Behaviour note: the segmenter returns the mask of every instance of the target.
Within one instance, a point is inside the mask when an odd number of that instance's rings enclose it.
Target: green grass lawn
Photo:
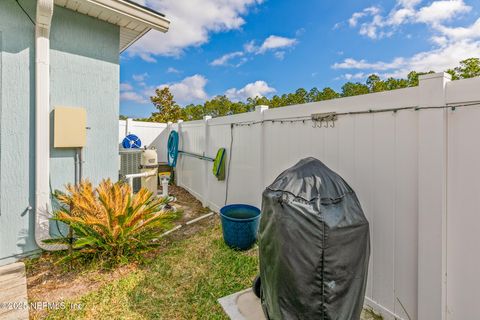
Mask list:
[[[75,301],[68,301],[73,303],[82,305],[82,310],[71,311],[69,306],[63,310],[51,311],[45,319],[183,319],[227,319],[216,299],[249,287],[253,279],[258,272],[258,261],[256,248],[246,252],[240,252],[229,249],[223,242],[220,224],[216,221],[214,225],[186,239],[172,242],[154,258],[150,258],[141,264],[139,268],[126,276],[89,293]]]
[[[106,319],[110,320],[115,319],[228,319],[217,301],[218,298],[234,293],[251,286],[252,281],[258,272],[258,250],[255,248],[245,252],[231,250],[223,243],[221,228],[218,220],[205,224],[198,233],[191,234],[185,239],[174,239],[152,257],[148,258],[130,273],[99,288],[75,300],[67,302],[65,309],[51,311],[47,314],[38,314],[39,319]],[[370,311],[365,311],[362,320],[375,320],[383,318]],[[69,303],[82,306],[82,310],[71,310]]]

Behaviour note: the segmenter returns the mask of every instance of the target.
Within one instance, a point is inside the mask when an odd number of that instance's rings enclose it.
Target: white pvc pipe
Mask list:
[[[215,214],[214,212],[209,212],[211,213],[206,214],[194,219],[187,222],[184,224],[189,225],[195,223],[202,220]]]
[[[38,246],[45,250],[60,250],[68,248],[64,245],[47,245],[43,241],[50,238],[49,231],[49,226],[50,212],[49,208],[50,200],[49,183],[50,169],[49,165],[50,157],[50,126],[49,122],[50,102],[50,54],[49,56],[50,47],[49,38],[54,6],[54,0],[37,0],[35,35],[35,144],[35,240]]]
[[[182,228],[182,227],[190,225],[200,221],[211,216],[215,214],[214,212],[210,212],[210,213],[203,215],[197,218],[193,219],[189,221],[184,224],[177,225],[177,226],[165,232],[158,237],[160,238],[152,239],[153,243],[154,242],[158,241],[159,239],[164,237]]]
[[[147,177],[157,175],[156,170],[150,170],[152,171],[140,172],[142,173],[129,174],[125,175],[126,180],[127,179],[132,191],[131,191],[133,194],[133,179],[136,178]]]
[[[169,177],[165,176],[161,176],[162,193],[162,197],[168,197],[168,193]]]

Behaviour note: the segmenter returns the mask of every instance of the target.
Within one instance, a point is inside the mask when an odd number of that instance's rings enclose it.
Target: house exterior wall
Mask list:
[[[0,265],[8,263],[22,255],[34,252],[37,248],[34,238],[34,212],[28,207],[34,207],[35,191],[35,88],[34,83],[35,57],[35,27],[14,1],[0,1]],[[56,106],[82,107],[87,109],[87,125],[91,128],[87,132],[87,145],[84,151],[84,176],[96,183],[101,179],[108,177],[116,179],[118,166],[118,115],[119,93],[119,27],[59,7],[55,7],[52,24],[51,39],[51,110]],[[50,157],[52,189],[62,188],[64,184],[74,181],[74,152],[70,150],[56,150],[52,148]],[[20,3],[34,20],[36,0],[21,0]]]

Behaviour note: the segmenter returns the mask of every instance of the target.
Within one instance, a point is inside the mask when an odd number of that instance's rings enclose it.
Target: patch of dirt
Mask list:
[[[129,273],[133,272],[139,268],[138,263],[131,263],[117,267],[111,270],[102,270],[93,266],[70,270],[63,264],[56,264],[56,262],[64,256],[61,252],[57,252],[53,253],[45,252],[40,257],[32,259],[27,259],[24,261],[27,267],[27,279],[28,297],[30,302],[57,302],[74,299],[81,296]],[[172,204],[182,212],[182,216],[175,223],[176,225],[183,224],[188,221],[210,212],[209,208],[203,208],[201,203],[183,188],[176,186],[169,186],[169,194],[175,197],[176,201]],[[189,237],[201,230],[214,223],[216,215],[215,215],[196,223],[188,226],[184,226],[161,240],[159,248],[154,250],[149,251],[143,256],[147,259],[159,254],[168,243]],[[43,312],[33,311],[30,318],[37,319],[42,319]]]
[[[174,203],[176,208],[183,211],[182,217],[179,221],[180,223],[184,223],[188,221],[210,212],[210,209],[203,207],[200,201],[199,201],[193,196],[189,192],[182,188],[174,185],[170,185],[169,188],[169,195],[173,196],[178,200]]]
[[[55,264],[55,260],[58,260],[58,256],[53,258],[51,254],[45,253],[36,261],[34,266],[27,271],[27,279],[28,297],[30,302],[53,302],[62,301],[77,297],[89,291],[94,290],[106,283],[119,278],[135,270],[136,264],[130,264],[121,266],[115,269],[106,271],[96,270],[75,270],[69,271]]]

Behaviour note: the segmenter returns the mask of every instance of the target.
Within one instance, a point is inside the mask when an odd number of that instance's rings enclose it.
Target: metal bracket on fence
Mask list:
[[[313,127],[315,128],[319,128],[323,127],[327,128],[329,127],[333,128],[335,126],[335,122],[337,119],[337,114],[334,112],[330,112],[328,113],[320,113],[312,114],[311,117],[313,123]]]
[[[193,157],[202,160],[211,161],[209,162],[214,162],[215,160],[215,159],[202,155],[192,153],[184,151],[178,151],[179,156],[180,155],[183,155]]]

